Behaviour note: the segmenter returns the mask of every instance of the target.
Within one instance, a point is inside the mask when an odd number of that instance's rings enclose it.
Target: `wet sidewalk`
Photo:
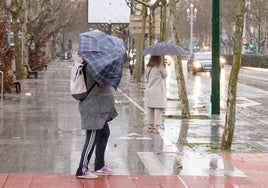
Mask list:
[[[174,187],[183,188],[206,188],[210,187],[229,188],[263,188],[267,187],[267,168],[268,170],[267,154],[233,154],[229,153],[224,155],[224,158],[231,164],[242,171],[244,175],[240,177],[234,176],[197,176],[175,175],[133,175],[119,175],[103,176],[95,180],[83,180],[75,178],[75,176],[68,174],[16,174],[12,173],[8,174],[0,174],[0,183],[1,187],[6,188],[60,188],[58,187],[67,188],[83,188],[87,187],[94,188],[157,188],[176,188]]]
[[[13,93],[5,96],[4,106],[1,110],[0,143],[0,187],[7,188],[11,187],[28,188],[67,187],[118,188],[139,188],[208,187],[256,187],[265,188],[268,184],[267,124],[268,120],[260,114],[254,114],[247,108],[243,107],[243,112],[238,111],[236,128],[239,134],[235,135],[233,147],[231,152],[222,153],[215,150],[219,144],[224,122],[224,109],[220,116],[213,117],[209,115],[209,97],[201,93],[197,105],[194,97],[190,93],[189,98],[192,109],[192,113],[200,115],[201,119],[181,120],[174,117],[180,113],[175,80],[172,76],[167,80],[168,94],[168,106],[165,113],[164,128],[157,131],[149,131],[146,127],[146,116],[143,104],[143,94],[146,82],[136,83],[130,75],[128,69],[124,69],[124,74],[119,89],[115,91],[116,107],[119,113],[118,117],[110,123],[111,134],[106,153],[106,162],[114,171],[113,176],[103,176],[96,180],[84,180],[76,179],[73,175],[77,167],[85,134],[80,128],[80,119],[77,103],[69,94],[69,78],[72,62],[57,61],[49,64],[47,71],[38,72],[38,79],[28,79],[23,81],[21,94]]]

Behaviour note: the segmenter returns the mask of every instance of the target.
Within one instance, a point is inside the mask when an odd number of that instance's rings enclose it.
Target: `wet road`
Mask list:
[[[218,145],[224,124],[226,94],[230,67],[226,66],[223,71],[221,77],[222,82],[221,89],[221,115],[214,117],[210,117],[210,93],[211,79],[208,73],[202,73],[195,76],[185,73],[188,95],[192,114],[206,115],[207,119],[182,120],[173,118],[165,118],[164,123],[165,128],[158,131],[147,131],[146,126],[146,116],[143,104],[143,94],[146,82],[135,83],[126,68],[124,74],[119,89],[115,91],[116,105],[119,115],[110,125],[111,129],[111,135],[107,150],[107,162],[117,175],[127,175],[131,174],[207,176],[211,175],[222,176],[226,175],[240,177],[245,177],[244,173],[216,153],[211,153],[209,145]],[[74,173],[77,167],[84,138],[84,133],[80,128],[80,118],[77,103],[69,94],[69,75],[72,62],[54,62],[48,66],[48,70],[38,73],[38,79],[27,79],[22,82],[22,93],[6,95],[2,112],[0,132],[0,173],[48,173],[65,174]],[[233,150],[240,152],[267,152],[268,132],[267,104],[268,90],[261,83],[266,83],[266,73],[259,70],[242,69],[238,92],[237,119]],[[167,68],[170,74],[167,80],[168,96],[168,106],[164,115],[176,115],[180,113],[177,91],[177,83],[171,66]],[[184,168],[179,168],[181,164]]]

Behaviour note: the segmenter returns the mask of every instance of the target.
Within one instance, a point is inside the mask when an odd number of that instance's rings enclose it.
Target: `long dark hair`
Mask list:
[[[151,56],[147,65],[148,67],[152,67],[156,66],[159,67],[161,63],[161,56]]]

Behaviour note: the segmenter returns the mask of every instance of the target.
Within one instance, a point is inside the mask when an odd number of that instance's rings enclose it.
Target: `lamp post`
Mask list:
[[[244,16],[244,23],[243,28],[242,39],[247,43],[248,41],[246,39],[246,21],[247,15],[246,17],[247,13],[245,13]],[[251,3],[250,0],[246,0],[246,6],[248,9],[249,11]],[[242,54],[245,54],[246,49],[245,45],[247,44],[244,44],[242,46]]]
[[[190,23],[190,55],[192,55],[193,51],[193,22],[197,20],[196,19],[197,9],[193,7],[195,6],[192,4],[190,4],[190,8],[187,8],[186,12],[187,11],[188,20]]]

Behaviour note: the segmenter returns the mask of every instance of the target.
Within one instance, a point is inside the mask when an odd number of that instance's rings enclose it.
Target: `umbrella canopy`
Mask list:
[[[183,48],[178,45],[172,43],[164,42],[160,42],[155,44],[154,44],[142,51],[141,53],[143,56],[148,55],[158,56],[171,55],[181,55],[186,54],[186,52]]]
[[[87,32],[79,34],[79,46],[78,53],[88,64],[91,72],[95,80],[102,83],[112,86],[115,88],[117,88],[120,82],[122,75],[123,62],[125,61],[125,50],[123,40],[120,39],[114,36],[109,35],[101,31],[97,30]]]

